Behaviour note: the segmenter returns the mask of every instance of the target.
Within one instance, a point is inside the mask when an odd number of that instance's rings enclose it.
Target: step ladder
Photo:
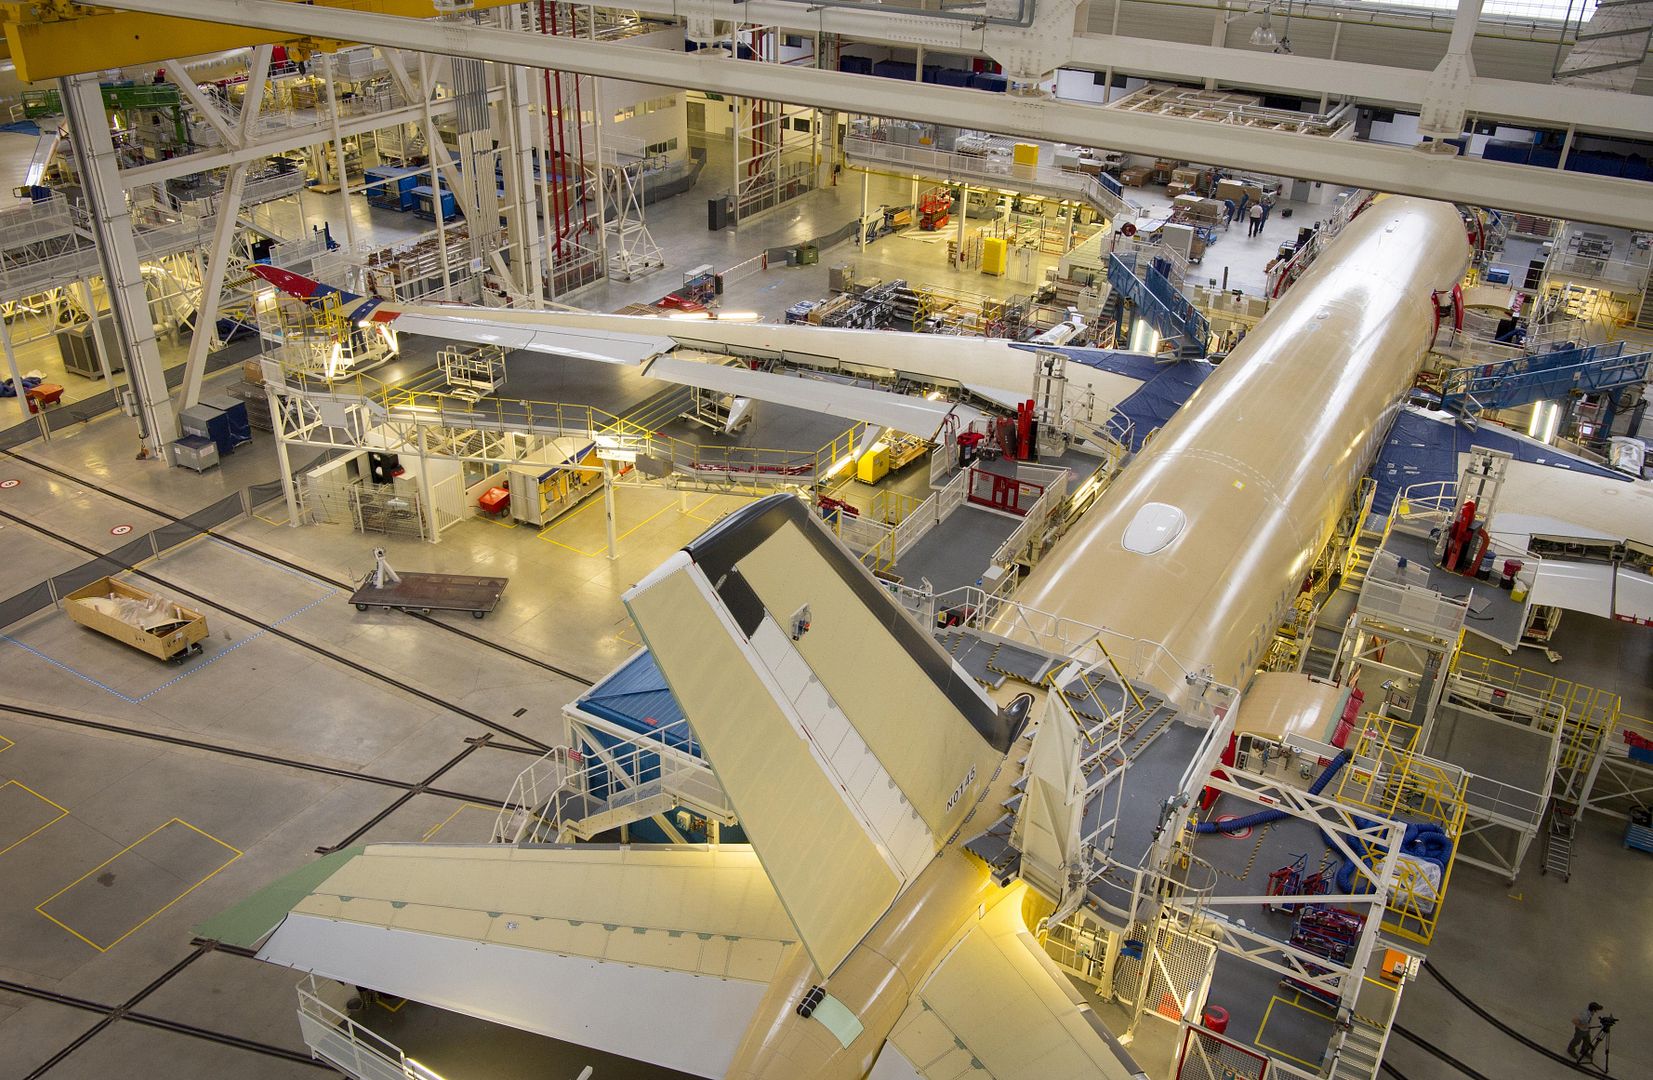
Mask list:
[[[1329,1080],[1372,1080],[1378,1073],[1386,1039],[1386,1031],[1356,1018],[1351,1024],[1345,1036]]]
[[[1564,882],[1570,881],[1570,865],[1576,821],[1577,804],[1558,800],[1553,805],[1544,850],[1544,859],[1540,874],[1558,876]]]

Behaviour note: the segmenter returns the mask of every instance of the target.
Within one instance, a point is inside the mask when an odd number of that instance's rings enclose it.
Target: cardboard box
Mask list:
[[[1120,181],[1127,186],[1140,187],[1144,185],[1152,174],[1152,169],[1144,166],[1133,166],[1121,170]]]

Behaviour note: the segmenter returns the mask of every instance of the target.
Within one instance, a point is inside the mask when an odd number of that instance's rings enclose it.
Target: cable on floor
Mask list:
[[[1434,1044],[1413,1033],[1398,1024],[1393,1024],[1391,1030],[1439,1060],[1474,1080],[1491,1080],[1491,1078],[1464,1063]]]
[[[1523,1044],[1534,1051],[1587,1076],[1600,1078],[1609,1075],[1602,1071],[1579,1063],[1566,1055],[1537,1042],[1494,1016],[1470,998],[1445,977],[1427,958],[1421,966],[1454,997],[1478,1016],[1511,1038]]]

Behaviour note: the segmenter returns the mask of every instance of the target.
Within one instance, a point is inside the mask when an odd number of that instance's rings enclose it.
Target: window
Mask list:
[[[1501,16],[1509,18],[1547,20],[1559,22],[1570,18],[1574,21],[1588,21],[1595,8],[1595,0],[1501,0],[1484,0],[1483,16]],[[1384,6],[1395,7],[1408,7],[1448,12],[1456,11],[1457,0],[1372,0]]]

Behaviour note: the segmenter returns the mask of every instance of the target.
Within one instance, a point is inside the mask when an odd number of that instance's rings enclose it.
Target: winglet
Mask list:
[[[348,308],[363,301],[364,297],[317,281],[294,272],[267,264],[253,264],[249,268],[253,274],[280,290],[296,297],[313,301],[336,295],[340,303]],[[372,308],[352,312],[353,317],[364,319]],[[393,316],[381,315],[376,317],[377,322]],[[379,300],[370,301],[374,308],[378,306]]]

